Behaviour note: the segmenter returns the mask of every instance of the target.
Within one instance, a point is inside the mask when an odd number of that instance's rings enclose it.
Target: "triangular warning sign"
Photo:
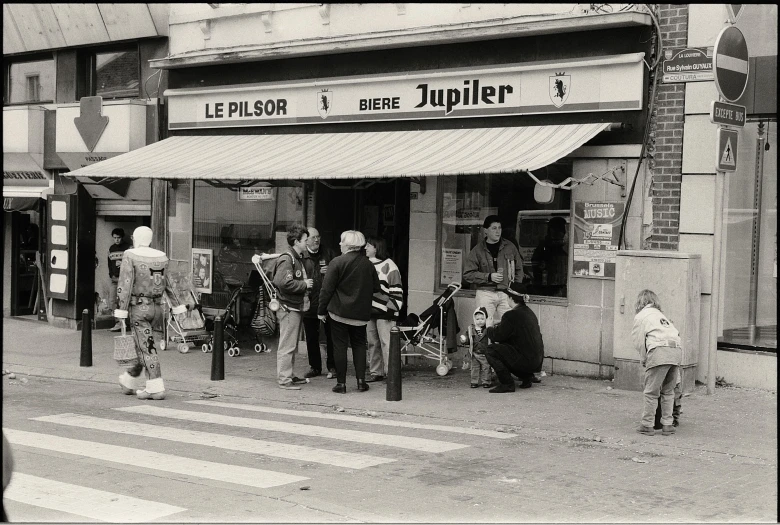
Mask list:
[[[730,166],[735,166],[735,157],[730,137],[727,140],[721,159],[720,164]]]

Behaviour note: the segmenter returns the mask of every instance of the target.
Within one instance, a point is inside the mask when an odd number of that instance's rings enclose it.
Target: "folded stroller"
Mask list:
[[[445,325],[445,311],[453,300],[454,295],[461,289],[461,283],[450,283],[442,294],[421,315],[411,314],[398,326],[401,337],[401,356],[419,356],[438,361],[436,371],[438,375],[445,376],[451,369],[453,364],[448,357],[445,334],[443,329]]]
[[[205,320],[189,274],[182,272],[168,272],[165,277],[172,292],[170,294],[165,292],[163,298],[168,307],[164,309],[164,337],[161,346],[164,351],[167,347],[167,341],[178,343],[178,350],[182,353],[187,353],[190,347],[199,345],[206,342],[210,338],[210,334],[205,328]]]

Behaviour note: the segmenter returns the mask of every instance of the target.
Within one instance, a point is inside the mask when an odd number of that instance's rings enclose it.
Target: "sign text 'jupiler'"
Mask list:
[[[550,63],[532,63],[470,69],[423,71],[352,78],[339,78],[207,88],[186,88],[166,90],[165,94],[169,99],[169,129],[282,125],[345,122],[477,117],[593,111],[640,110],[642,105],[643,53],[625,55]]]

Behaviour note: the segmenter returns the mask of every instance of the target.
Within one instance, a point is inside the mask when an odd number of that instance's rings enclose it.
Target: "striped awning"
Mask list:
[[[69,176],[133,178],[260,180],[288,179],[299,180],[403,177],[532,171],[548,165],[565,156],[609,127],[609,122],[561,125],[496,128],[310,134],[176,136],[71,172]]]

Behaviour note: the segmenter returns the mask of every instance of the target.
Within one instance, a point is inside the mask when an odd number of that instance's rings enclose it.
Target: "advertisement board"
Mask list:
[[[615,266],[622,220],[625,210],[625,202],[599,202],[585,201],[574,203],[573,239],[573,261],[572,270],[575,277],[615,278]]]

